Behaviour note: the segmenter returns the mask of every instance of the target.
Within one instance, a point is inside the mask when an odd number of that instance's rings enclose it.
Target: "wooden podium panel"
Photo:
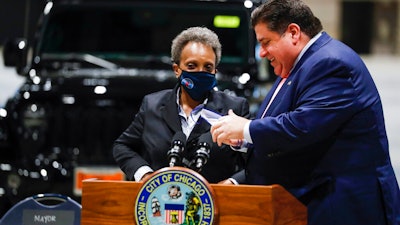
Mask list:
[[[262,186],[252,185],[227,185],[211,184],[218,213],[215,224],[225,225],[229,224],[242,225],[259,224],[278,225],[307,225],[307,208],[279,185]],[[136,224],[134,214],[136,197],[143,183],[139,182],[125,181],[113,181],[87,180],[83,181],[82,204],[81,225],[129,225]]]

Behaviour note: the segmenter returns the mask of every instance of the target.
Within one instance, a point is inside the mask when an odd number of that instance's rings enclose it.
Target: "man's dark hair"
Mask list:
[[[251,22],[253,27],[259,23],[263,23],[267,24],[269,30],[283,34],[287,28],[290,23],[295,23],[299,25],[301,29],[305,34],[311,38],[321,31],[323,28],[320,20],[316,17],[314,15],[310,8],[301,0],[270,0],[265,3],[261,5],[254,10],[251,15]]]

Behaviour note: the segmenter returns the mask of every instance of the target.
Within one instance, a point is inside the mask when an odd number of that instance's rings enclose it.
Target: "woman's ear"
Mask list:
[[[172,68],[175,74],[175,75],[177,79],[179,77],[181,73],[180,74],[180,69],[178,65],[175,63],[173,63],[172,66]]]

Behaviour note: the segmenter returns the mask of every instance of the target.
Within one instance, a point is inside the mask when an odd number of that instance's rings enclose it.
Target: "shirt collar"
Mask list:
[[[300,60],[301,58],[304,54],[310,47],[322,34],[322,32],[319,33],[312,38],[310,40],[301,51],[297,58],[296,59],[292,68],[289,73],[289,75],[290,75],[292,71]]]
[[[180,103],[180,93],[181,89],[182,88],[178,87],[176,95],[176,101],[178,108],[178,112],[181,113],[182,109]],[[193,109],[193,113],[197,113],[196,114],[203,109],[206,104],[207,104],[208,100],[208,98],[207,98],[203,101],[204,102],[200,104]]]

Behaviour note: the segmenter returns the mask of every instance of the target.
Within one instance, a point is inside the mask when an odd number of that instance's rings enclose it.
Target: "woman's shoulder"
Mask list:
[[[158,99],[164,96],[165,96],[169,95],[173,93],[173,89],[166,89],[158,91],[151,93],[148,94],[144,97],[148,99],[149,98],[154,98]]]
[[[221,91],[213,91],[212,94],[212,98],[213,100],[222,101],[229,103],[244,104],[242,103],[247,102],[247,99],[243,97],[237,95],[233,93],[228,93]]]

